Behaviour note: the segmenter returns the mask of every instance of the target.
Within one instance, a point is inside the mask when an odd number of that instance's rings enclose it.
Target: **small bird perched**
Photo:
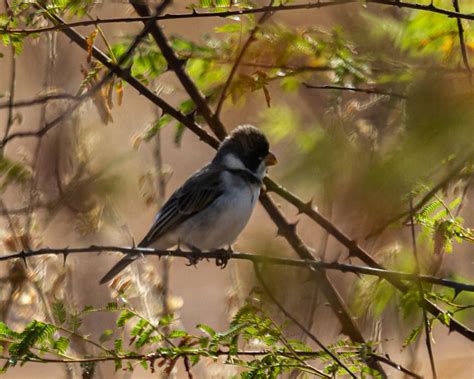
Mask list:
[[[184,246],[192,251],[210,251],[230,246],[236,239],[246,225],[256,204],[267,168],[277,163],[275,156],[269,151],[269,144],[264,134],[254,126],[244,125],[238,127],[222,141],[213,160],[195,173],[179,188],[172,195],[159,211],[151,228],[137,247],[153,247],[157,249],[167,249],[175,245]],[[129,254],[120,260],[101,280],[101,284],[109,281],[136,259],[140,257],[140,254]]]

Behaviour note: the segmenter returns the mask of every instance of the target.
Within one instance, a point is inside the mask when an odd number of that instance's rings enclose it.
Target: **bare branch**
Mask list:
[[[10,74],[9,99],[6,105],[8,109],[8,113],[6,126],[3,139],[8,139],[11,128],[13,124],[13,118],[14,100],[16,80],[16,62],[15,49],[10,37],[11,51],[11,60],[10,62],[11,68]],[[0,156],[3,156],[4,152],[5,145],[1,143],[0,148]]]
[[[189,13],[167,14],[154,17],[153,16],[137,17],[128,17],[87,20],[62,24],[41,28],[31,28],[27,29],[13,28],[8,28],[0,31],[4,33],[32,34],[50,31],[61,31],[65,29],[76,27],[91,26],[103,24],[145,22],[153,18],[157,21],[175,20],[184,19],[217,18],[223,18],[240,16],[248,14],[252,14],[263,13],[268,11],[273,12],[318,9],[355,3],[359,3],[359,0],[340,0],[336,1],[332,1],[298,4],[268,6],[257,8],[242,9],[219,12],[199,12],[195,10]],[[397,0],[365,0],[366,3],[392,6],[441,14],[451,18],[455,18],[469,20],[474,20],[474,15],[461,13],[458,11],[451,11],[447,9],[436,7],[432,4],[427,5],[405,2]]]
[[[73,95],[65,93],[58,94],[42,95],[32,99],[14,101],[11,105],[7,102],[0,103],[0,109],[11,107],[16,108],[32,106],[37,105],[41,105],[50,101],[55,100],[65,100],[63,99],[71,100],[79,100],[78,96]]]
[[[86,247],[44,248],[19,252],[7,255],[0,256],[0,262],[26,257],[28,258],[37,256],[54,255],[84,254],[106,252],[112,252],[126,254],[140,254],[145,256],[174,257],[191,260],[192,258],[225,260],[225,258],[250,261],[256,263],[280,265],[284,265],[292,267],[311,267],[318,270],[330,270],[375,276],[388,280],[392,278],[396,278],[400,280],[415,281],[419,281],[452,288],[459,292],[463,291],[474,292],[474,284],[469,284],[428,275],[409,273],[393,270],[379,269],[363,266],[333,262],[327,262],[312,260],[272,257],[255,254],[240,252],[232,252],[230,258],[227,250],[217,250],[206,252],[189,252],[178,250],[168,250],[147,248],[101,245],[92,245]]]
[[[350,87],[330,85],[313,85],[306,83],[302,83],[306,88],[311,89],[319,89],[323,90],[326,89],[333,90],[348,91],[364,93],[369,94],[374,94],[386,96],[394,97],[402,99],[406,99],[407,97],[406,95],[390,92],[385,91],[374,88],[366,88]]]
[[[377,354],[368,354],[375,359],[392,367],[398,370],[411,377],[420,379],[424,377],[422,376],[417,374],[402,366],[397,363],[393,362],[388,356],[384,356]]]
[[[444,188],[453,180],[457,177],[470,160],[474,159],[474,153],[470,153],[463,159],[440,180],[431,190],[426,193],[423,197],[411,210],[405,211],[393,217],[386,222],[379,228],[375,231],[369,234],[366,238],[366,240],[384,231],[388,226],[401,219],[405,216],[404,222],[410,221],[410,218],[423,208],[438,192]]]
[[[460,43],[462,57],[464,65],[466,69],[469,73],[469,79],[472,86],[472,75],[471,68],[469,64],[468,56],[465,42],[464,37],[464,30],[463,25],[461,20],[458,16],[457,18],[456,18]],[[458,0],[452,0],[453,2],[453,6],[456,12],[459,13],[460,11]]]

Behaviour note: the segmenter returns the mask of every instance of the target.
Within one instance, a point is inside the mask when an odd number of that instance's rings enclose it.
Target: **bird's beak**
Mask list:
[[[265,158],[264,160],[266,165],[267,166],[272,166],[277,164],[278,163],[277,159],[273,153],[269,152]]]

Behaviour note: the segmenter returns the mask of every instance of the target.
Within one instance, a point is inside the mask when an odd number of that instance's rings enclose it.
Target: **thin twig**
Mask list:
[[[396,222],[405,217],[403,224],[410,220],[412,216],[413,216],[425,206],[435,195],[439,191],[447,186],[450,182],[456,178],[470,160],[472,160],[474,156],[474,153],[470,153],[463,159],[451,170],[434,186],[433,186],[431,190],[427,192],[417,204],[413,206],[412,210],[405,211],[393,217],[386,222],[379,228],[375,231],[369,234],[365,239],[368,239],[383,232],[388,226]]]
[[[10,65],[11,63],[9,95],[8,103],[6,104],[8,111],[7,121],[4,134],[4,139],[8,138],[11,128],[13,124],[13,118],[14,100],[16,80],[16,56],[15,49],[10,37],[11,51],[11,58]],[[5,146],[0,144],[0,156],[3,156]]]
[[[122,23],[145,22],[152,18],[158,21],[185,19],[216,18],[224,18],[240,16],[250,14],[263,13],[268,11],[275,12],[316,9],[319,9],[334,6],[339,6],[356,3],[360,0],[336,0],[330,1],[300,4],[280,5],[270,7],[266,6],[258,8],[239,9],[222,12],[199,12],[195,10],[188,13],[168,14],[157,16],[109,18],[105,19],[97,18],[93,20],[86,20],[62,24],[41,28],[31,28],[27,29],[13,28],[8,28],[1,31],[5,33],[28,34],[33,34],[50,31],[62,30],[74,27],[99,25],[99,24]],[[405,8],[441,14],[451,18],[457,18],[469,20],[474,20],[474,14],[467,14],[436,7],[432,4],[426,5],[421,4],[390,0],[365,0],[366,3],[392,6],[400,8]]]
[[[11,105],[7,102],[0,103],[0,109],[2,109],[10,107],[17,108],[37,105],[41,105],[47,102],[54,100],[61,100],[65,99],[72,100],[78,100],[77,96],[65,93],[59,93],[61,94],[42,95],[32,99],[14,101]]]
[[[329,85],[313,85],[306,83],[302,83],[306,88],[311,89],[318,89],[322,90],[326,89],[333,90],[348,91],[364,93],[369,94],[374,94],[386,96],[394,97],[402,99],[406,99],[407,97],[406,95],[390,92],[385,91],[377,89],[364,88],[354,87],[341,86]]]
[[[221,94],[217,104],[214,116],[216,118],[218,118],[227,95],[229,88],[232,83],[233,79],[242,60],[247,50],[251,44],[255,39],[256,34],[260,29],[262,25],[266,22],[271,15],[271,11],[267,9],[259,19],[254,27],[251,31],[248,38],[240,50],[233,64],[230,72],[223,86]],[[267,8],[271,8],[275,0],[270,0],[270,4]]]
[[[41,135],[37,140],[33,155],[32,168],[33,177],[29,191],[29,197],[27,218],[25,230],[28,235],[31,235],[31,230],[33,215],[34,202],[40,175],[39,170],[39,157],[42,145],[43,137],[45,135]],[[56,35],[52,33],[48,33],[46,36],[47,40],[47,49],[45,69],[43,84],[43,90],[45,91],[52,85],[53,79],[53,73],[55,62]],[[40,130],[46,126],[46,102],[43,102],[41,108],[39,126],[38,130]]]
[[[471,69],[468,58],[467,50],[464,38],[464,30],[463,26],[462,21],[459,17],[456,18],[457,24],[461,51],[463,62],[464,65],[469,74],[469,79],[471,86],[472,84],[472,74]],[[454,9],[458,13],[460,12],[460,8],[459,5],[458,0],[452,0]]]
[[[433,379],[437,379],[437,376],[434,358],[432,349],[431,338],[431,330],[426,310],[422,302],[419,303],[422,309],[423,319],[425,330],[425,341],[429,357],[432,374]],[[417,249],[415,227],[413,216],[411,216],[411,234],[412,242],[413,254],[415,258],[415,271],[418,276],[420,273],[420,264]],[[417,281],[420,299],[425,299],[423,287],[421,281]],[[413,215],[413,201],[410,196],[410,211]]]
[[[384,363],[398,370],[411,377],[419,379],[423,378],[423,376],[419,375],[408,369],[395,362],[394,362],[387,356],[383,356],[378,354],[370,353],[369,355],[380,362]]]

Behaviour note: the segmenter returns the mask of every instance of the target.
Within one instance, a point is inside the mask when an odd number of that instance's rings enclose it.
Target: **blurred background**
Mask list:
[[[305,201],[312,199],[314,206],[386,267],[411,272],[415,270],[409,218],[411,196],[416,204],[438,183],[443,184],[415,216],[420,268],[423,273],[473,283],[472,230],[472,165],[474,122],[472,76],[467,68],[474,55],[473,21],[463,20],[463,49],[461,49],[458,20],[439,14],[376,4],[357,3],[330,7],[274,12],[260,28],[246,51],[228,91],[221,118],[228,131],[242,124],[254,124],[265,132],[280,163],[269,171],[273,178]],[[129,246],[143,238],[161,204],[186,178],[214,157],[212,149],[116,77],[112,83],[71,112],[41,138],[13,138],[4,148],[0,169],[3,254],[29,248],[101,245]],[[120,258],[120,254],[104,253],[68,257],[50,256],[29,259],[27,268],[21,260],[1,262],[0,320],[19,330],[30,320],[51,318],[53,303],[59,299],[71,310],[90,305],[99,307],[116,298],[117,289],[123,290],[130,301],[153,317],[167,311],[175,314],[182,328],[196,334],[195,325],[204,322],[219,331],[227,329],[229,320],[257,285],[250,262],[231,261],[224,271],[206,260],[191,268],[182,260],[148,258],[136,263],[110,287],[98,285],[99,278]],[[2,33],[4,45],[0,46],[0,104],[7,103],[14,87],[14,101],[50,94],[81,94],[107,72],[59,31],[26,35]],[[378,343],[378,350],[414,371],[430,378],[429,362],[421,331],[422,314],[412,297],[399,295],[387,282],[370,277],[328,272],[367,339]],[[215,108],[236,56],[262,15],[250,14],[245,16],[167,20],[160,23],[193,80]],[[265,267],[265,276],[280,300],[327,345],[340,338],[340,324],[306,270],[288,267]],[[194,114],[193,105],[151,38],[144,40],[130,62],[132,74],[184,114]],[[433,350],[439,378],[473,378],[473,342],[433,321]],[[233,250],[271,256],[297,257],[259,204]],[[358,264],[362,262],[348,256],[347,249],[281,198],[274,197],[318,259]],[[0,108],[0,126],[10,125],[12,132],[35,131],[68,110],[74,99],[59,99],[28,107]],[[66,21],[137,16],[128,2],[47,1]],[[138,23],[114,23],[76,29],[110,57],[120,57],[142,26]],[[433,301],[453,312],[460,321],[474,329],[473,296],[465,291],[453,300],[454,292],[438,287],[428,289]],[[73,378],[81,369],[55,365],[29,364],[7,370],[7,378]],[[174,1],[166,13],[190,13],[192,4],[203,13],[264,6],[264,2],[236,3]],[[193,371],[198,378],[226,378],[239,374],[239,368],[202,361]],[[82,333],[97,337],[114,323],[114,314],[94,314],[83,319]],[[108,363],[97,366],[96,377],[144,378],[157,376],[137,367],[133,373],[117,371]],[[25,5],[12,28],[41,28],[49,23]],[[474,12],[474,2],[458,0],[461,13]],[[289,323],[288,335],[304,340],[306,336]],[[436,7],[452,10],[452,1],[433,1]],[[85,354],[87,349],[76,340],[75,351]],[[179,363],[175,377],[188,377]],[[386,368],[390,377],[403,377],[394,369]],[[271,309],[276,320],[286,320],[276,309]],[[7,16],[6,2],[0,5],[1,14]]]

